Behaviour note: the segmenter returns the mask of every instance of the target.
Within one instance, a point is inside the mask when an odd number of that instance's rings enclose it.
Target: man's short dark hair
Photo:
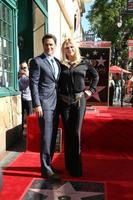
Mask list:
[[[52,34],[45,34],[42,39],[42,44],[44,44],[44,41],[48,39],[53,39],[55,43],[56,44],[57,44],[57,40],[55,36]]]
[[[23,63],[27,63],[27,61],[25,60],[20,60],[20,63],[18,64],[22,65]]]

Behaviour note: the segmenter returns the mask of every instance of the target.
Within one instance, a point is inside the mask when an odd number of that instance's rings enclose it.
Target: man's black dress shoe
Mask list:
[[[69,169],[69,174],[73,177],[81,177],[82,176],[82,172],[80,171],[78,172],[74,171],[70,171]]]
[[[45,178],[53,180],[60,180],[59,174],[58,176],[57,174],[53,172],[51,173],[44,174],[43,172],[42,177]]]
[[[58,173],[60,172],[60,170],[55,168],[56,167],[51,166],[51,167],[53,171],[53,172]]]

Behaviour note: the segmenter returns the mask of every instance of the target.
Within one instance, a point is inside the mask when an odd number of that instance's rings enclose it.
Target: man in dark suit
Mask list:
[[[60,63],[58,59],[54,57],[54,55],[56,47],[56,43],[57,41],[55,36],[51,34],[46,34],[42,39],[42,41],[44,52],[30,61],[29,75],[30,79],[30,86],[33,104],[36,115],[38,116],[40,129],[41,133],[40,152],[41,167],[41,171],[42,177],[47,178],[58,178],[57,174],[53,171],[51,164],[53,155],[55,150],[56,139],[58,127],[58,114],[56,105],[57,103],[57,85],[59,77],[60,71]]]

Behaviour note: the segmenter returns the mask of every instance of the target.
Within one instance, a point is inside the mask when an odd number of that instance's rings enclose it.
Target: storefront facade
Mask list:
[[[10,145],[9,143],[14,141],[19,137],[21,120],[21,102],[20,93],[18,89],[17,72],[17,66],[18,60],[17,53],[18,49],[17,44],[17,7],[16,0],[0,0],[0,119],[1,117],[0,124],[0,150],[2,150],[6,149]],[[12,135],[16,135],[13,138]],[[17,134],[14,133],[19,133]]]

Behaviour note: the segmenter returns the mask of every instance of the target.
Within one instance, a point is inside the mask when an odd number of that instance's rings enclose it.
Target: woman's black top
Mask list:
[[[59,94],[69,96],[73,96],[77,93],[83,92],[86,88],[85,81],[86,76],[88,75],[91,80],[90,79],[90,84],[88,89],[93,93],[96,91],[96,87],[98,83],[99,79],[99,77],[98,73],[94,67],[90,64],[89,60],[85,59],[84,59],[77,65],[73,67],[69,68],[67,66],[63,65],[61,67],[61,72],[59,82]]]

